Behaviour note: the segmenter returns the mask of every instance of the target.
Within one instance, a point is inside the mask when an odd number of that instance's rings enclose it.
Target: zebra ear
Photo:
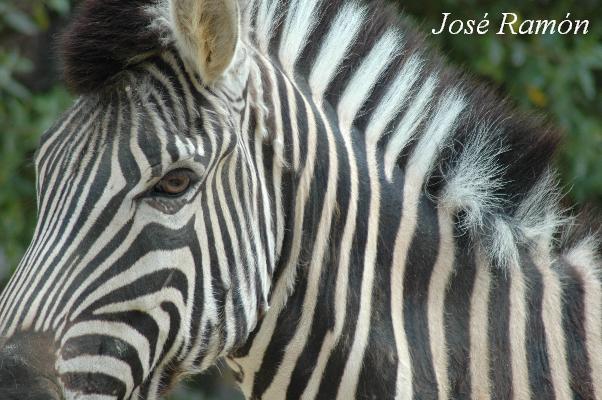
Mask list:
[[[173,29],[178,47],[185,57],[197,67],[202,78],[206,83],[210,84],[220,78],[230,65],[234,57],[239,39],[239,13],[237,0],[171,0],[171,14]]]

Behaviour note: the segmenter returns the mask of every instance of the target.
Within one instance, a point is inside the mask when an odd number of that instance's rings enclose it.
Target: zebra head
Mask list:
[[[128,65],[93,87],[88,84],[89,72],[80,74],[79,90],[82,96],[42,139],[35,160],[37,173],[38,221],[30,247],[1,298],[0,398],[105,399],[155,399],[179,377],[208,367],[219,357],[229,354],[243,344],[265,310],[275,256],[270,195],[264,179],[263,151],[264,131],[256,116],[262,112],[253,98],[259,95],[240,35],[239,9],[235,1],[174,0],[161,2],[87,1],[66,43],[67,69],[85,68],[105,46],[119,46],[98,33],[81,31],[90,28],[89,18],[108,24],[124,23],[114,35],[127,36],[138,23],[150,31],[159,48],[143,43],[146,51],[126,56],[113,54],[104,69],[111,69],[110,62]],[[135,45],[130,37],[125,52]]]

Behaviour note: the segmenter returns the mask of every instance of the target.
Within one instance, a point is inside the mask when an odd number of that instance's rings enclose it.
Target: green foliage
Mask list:
[[[54,89],[49,92],[32,96],[26,91],[18,97],[7,95],[3,87],[0,91],[0,125],[11,132],[3,134],[0,138],[0,211],[0,242],[11,265],[16,265],[31,237],[33,226],[35,222],[35,200],[34,175],[32,159],[40,134],[51,125],[56,116],[60,114],[70,102],[70,96],[61,88]]]
[[[33,36],[47,27],[51,12],[67,12],[65,1],[48,1],[47,7],[39,1],[27,11],[34,11],[34,18],[10,2],[0,3],[0,126],[4,127],[0,140],[0,236],[1,250],[10,266],[15,267],[31,237],[36,215],[35,192],[35,179],[32,158],[40,136],[70,103],[71,99],[64,88],[57,86],[42,93],[32,93],[17,77],[31,72],[33,67],[32,62],[21,54],[21,50],[15,46],[3,46],[18,35]]]
[[[18,2],[14,0],[10,0],[0,3],[0,32],[6,33],[7,31],[11,31],[25,35],[31,36],[49,27],[51,18],[53,14],[66,15],[71,11],[71,0],[56,0],[34,1],[30,0]]]

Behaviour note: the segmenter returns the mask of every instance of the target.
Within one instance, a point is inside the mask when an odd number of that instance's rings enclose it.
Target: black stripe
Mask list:
[[[318,297],[312,323],[312,327],[305,347],[302,352],[292,374],[286,397],[288,399],[298,399],[302,395],[317,361],[326,333],[334,329],[335,317],[335,290],[340,258],[342,256],[339,252],[342,242],[342,237],[350,203],[358,199],[350,199],[350,183],[351,179],[349,157],[343,142],[340,140],[335,143],[338,167],[337,182],[337,202],[329,232],[330,241],[324,257],[321,263],[322,272],[318,289]],[[354,241],[353,252],[349,262],[361,265],[366,237],[361,228],[356,227]],[[360,209],[367,206],[368,202],[359,203]],[[362,218],[358,216],[354,222],[362,222]]]
[[[374,267],[374,279],[372,287],[372,309],[369,322],[370,327],[364,362],[360,372],[356,396],[360,398],[379,399],[391,399],[395,397],[398,358],[391,316],[391,271],[393,260],[393,250],[382,238],[395,238],[400,225],[403,204],[401,196],[396,195],[391,197],[387,197],[395,200],[380,203],[376,246],[377,256]],[[366,157],[365,143],[354,142],[356,159],[360,173],[359,183],[357,229],[355,241],[352,248],[362,248],[367,240],[367,224],[363,221],[369,221],[370,204],[362,199],[369,199],[372,194],[368,173],[368,161]],[[403,185],[397,186],[398,180],[391,184],[384,179],[383,170],[379,168],[376,176],[371,178],[379,181],[379,195],[386,193],[403,193]],[[351,311],[349,317],[354,318],[355,314]]]
[[[85,372],[87,373],[70,373],[62,374],[61,379],[65,385],[65,387],[75,392],[86,394],[106,395],[121,399],[125,398],[126,392],[126,386],[122,381],[114,377],[99,373]]]
[[[439,240],[439,224],[434,204],[425,196],[421,196],[418,207],[417,225],[407,256],[406,267],[403,285],[404,285],[403,299],[404,323],[410,357],[412,364],[412,381],[414,397],[418,399],[436,398],[438,394],[438,387],[433,384],[436,380],[432,360],[428,324],[428,290],[433,268],[436,261]]]
[[[530,311],[527,318],[526,333],[526,339],[527,357],[529,372],[529,377],[531,392],[536,398],[547,399],[554,399],[555,397],[553,384],[547,350],[547,344],[542,316],[543,306],[543,292],[544,288],[541,274],[537,269],[535,265],[526,251],[521,251],[521,258],[522,266],[527,284],[527,310]]]
[[[200,299],[204,299],[204,292],[209,284],[204,281],[203,267],[202,262],[203,254],[202,256],[201,246],[197,234],[189,238],[190,242],[189,248],[194,262],[195,277],[193,297],[194,307],[191,316],[189,334],[191,339],[190,348],[192,348],[198,344],[203,338],[200,328],[201,319],[205,311],[205,306],[204,301],[200,301]],[[196,217],[194,217],[191,222],[192,226],[196,226]]]
[[[282,359],[284,350],[293,336],[300,318],[307,285],[307,267],[311,262],[313,249],[315,245],[317,229],[325,204],[325,187],[327,186],[328,172],[330,167],[329,147],[324,134],[322,135],[325,145],[317,146],[314,172],[310,186],[309,195],[306,205],[303,223],[304,238],[297,266],[297,279],[295,289],[288,299],[286,306],[282,311],[278,318],[277,326],[280,332],[288,333],[273,336],[267,349],[259,373],[256,375],[252,398],[259,398],[269,386]],[[274,278],[276,282],[274,286],[278,285],[278,280],[282,271],[288,264],[291,249],[286,248],[289,253],[282,255],[279,269],[280,273]],[[291,228],[286,227],[288,232],[295,232],[295,219],[294,215],[290,217]],[[317,119],[318,132],[323,134],[325,130],[321,120]],[[294,198],[293,203],[289,205],[291,210],[295,209]],[[294,187],[299,187],[300,183],[298,177]]]
[[[592,379],[592,372],[587,348],[585,318],[585,298],[584,283],[582,277],[574,267],[563,261],[559,261],[554,264],[554,269],[561,277],[563,293],[562,327],[566,342],[568,372],[570,373],[569,380],[574,399],[586,400],[595,398],[595,394]]]
[[[456,227],[454,231],[455,241],[454,271],[445,294],[445,310],[444,315],[445,333],[448,352],[448,362],[447,367],[449,382],[449,395],[451,399],[471,399],[470,352],[470,321],[471,299],[474,288],[476,273],[475,253],[470,238]]]
[[[215,175],[212,184],[213,201],[215,206],[215,211],[217,222],[221,237],[221,241],[224,251],[230,278],[230,294],[232,298],[232,308],[235,325],[233,328],[235,337],[235,346],[241,345],[247,335],[247,320],[244,309],[244,301],[241,297],[239,277],[237,270],[240,266],[234,256],[234,250],[232,246],[232,242],[229,238],[229,231],[226,223],[225,214],[228,211],[233,219],[236,214],[233,209],[229,209],[233,203],[226,198],[226,202],[222,203],[219,197],[219,188],[228,187],[229,168],[228,163],[233,162],[232,157],[235,157],[232,153],[221,160],[216,167]],[[225,194],[230,190],[224,190]],[[239,236],[239,240],[245,240]]]
[[[98,335],[88,335],[71,338],[65,342],[62,348],[61,355],[63,360],[68,360],[83,355],[97,356],[100,355],[107,356],[122,361],[130,366],[133,380],[135,385],[141,384],[145,376],[143,376],[143,365],[137,355],[136,349],[127,342],[115,337],[96,334]]]
[[[508,272],[501,266],[494,265],[490,268],[491,278],[491,283],[488,314],[489,318],[488,332],[491,390],[492,398],[497,399],[508,399],[512,398],[512,374],[511,351],[509,336],[510,310],[510,275],[513,271]]]

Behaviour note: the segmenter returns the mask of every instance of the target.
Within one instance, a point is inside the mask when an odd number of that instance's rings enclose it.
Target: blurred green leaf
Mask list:
[[[71,9],[71,2],[68,0],[48,0],[48,6],[55,11],[63,15],[67,14]]]
[[[581,87],[587,99],[592,100],[594,99],[596,93],[595,90],[595,84],[593,76],[590,70],[584,68],[580,68],[578,74],[578,76]]]
[[[10,7],[6,7],[3,14],[3,18],[5,23],[10,27],[22,34],[31,35],[37,33],[37,27],[33,20],[28,16],[20,11],[14,8]]]

